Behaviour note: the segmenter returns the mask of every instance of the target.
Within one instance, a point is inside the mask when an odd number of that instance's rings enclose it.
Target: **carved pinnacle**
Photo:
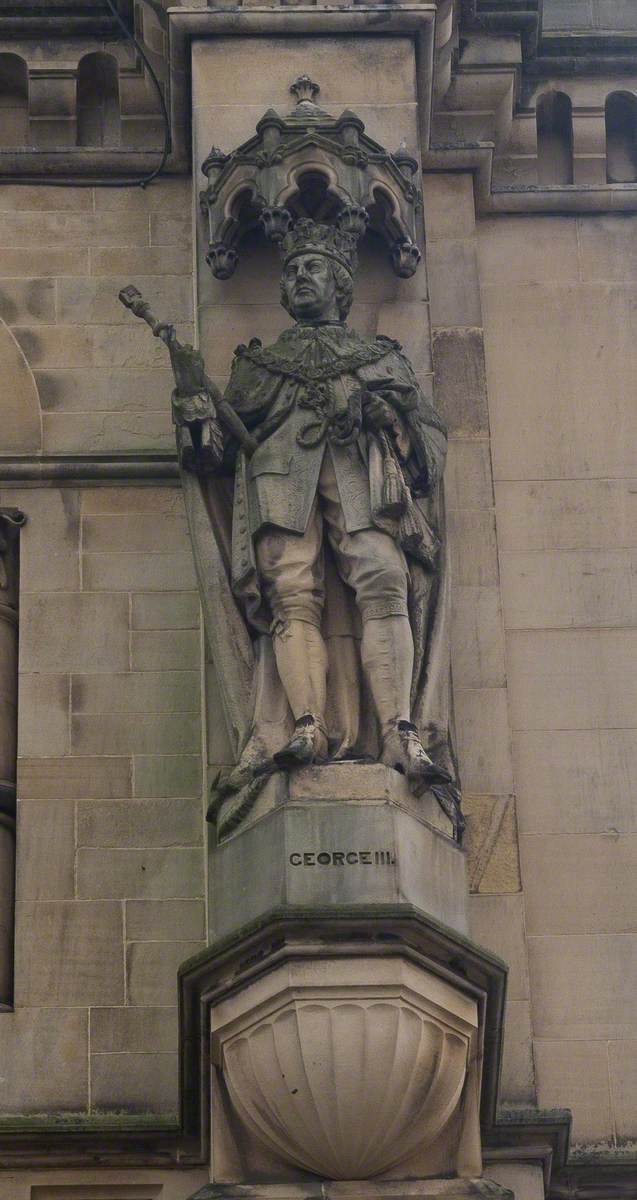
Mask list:
[[[291,85],[289,90],[295,97],[298,103],[308,101],[313,103],[320,92],[320,86],[312,80],[309,75],[305,74],[299,76]]]

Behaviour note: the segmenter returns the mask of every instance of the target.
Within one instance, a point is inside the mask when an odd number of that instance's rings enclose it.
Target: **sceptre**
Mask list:
[[[182,372],[190,370],[194,392],[206,392],[214,409],[214,415],[218,420],[237,440],[249,456],[256,450],[258,444],[230,403],[222,397],[221,392],[205,371],[201,355],[191,347],[183,344],[177,339],[173,325],[159,320],[153,314],[148,303],[136,287],[129,285],[119,292],[119,301],[136,316],[144,320],[152,331],[154,336],[160,338],[168,348],[176,375],[177,391],[179,392],[179,381],[177,377],[177,368]]]

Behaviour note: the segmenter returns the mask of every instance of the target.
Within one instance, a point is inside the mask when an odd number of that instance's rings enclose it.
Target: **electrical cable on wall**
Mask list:
[[[45,182],[47,186],[62,187],[104,187],[117,188],[138,187],[145,188],[157,178],[162,172],[172,148],[172,139],[170,119],[162,86],[144,49],[135,34],[127,25],[116,6],[116,0],[104,0],[116,23],[126,38],[133,46],[144,64],[155,87],[159,99],[164,128],[164,142],[159,165],[151,172],[137,179],[104,179],[68,178],[45,179],[39,176],[22,176],[18,178],[4,180],[0,178],[0,182],[33,185]],[[139,0],[142,4],[149,0]]]

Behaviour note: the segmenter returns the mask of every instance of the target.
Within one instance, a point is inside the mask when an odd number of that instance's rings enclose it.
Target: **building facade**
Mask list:
[[[637,15],[631,0],[460,0],[387,5],[175,4],[154,0],[25,0],[0,6],[0,355],[5,383],[0,400],[0,659],[2,670],[0,817],[0,1200],[187,1200],[195,1195],[318,1195],[465,1196],[457,1180],[488,1180],[522,1200],[616,1200],[637,1190],[637,650],[636,609]],[[204,160],[248,144],[264,114],[295,111],[289,85],[308,74],[324,118],[350,114],[392,161],[416,160],[403,188],[423,260],[414,274],[392,272],[383,238],[411,244],[377,205],[361,256],[351,325],[363,335],[398,338],[425,395],[432,394],[450,434],[444,492],[450,562],[450,643],[455,743],[462,786],[468,926],[426,890],[441,861],[424,847],[398,899],[428,913],[433,923],[404,942],[443,978],[468,980],[481,1003],[482,1119],[471,1171],[442,1156],[434,1169],[370,1170],[364,1183],[297,1165],[281,1171],[233,1130],[206,1025],[210,996],[266,953],[258,922],[280,902],[261,899],[261,880],[280,878],[266,838],[222,866],[207,817],[211,783],[237,756],[209,623],[230,639],[223,606],[203,616],[196,532],[178,466],[170,402],[174,381],[165,347],[117,299],[132,284],[183,340],[201,347],[210,379],[224,386],[237,344],[274,340],[290,322],[279,303],[277,254],[250,213],[226,203],[220,246],[240,252],[232,277],[214,276],[209,217],[219,195]],[[311,888],[281,903],[288,921],[313,904],[312,944],[336,937]],[[339,902],[353,939],[357,883]],[[403,938],[400,912],[386,909],[387,936]],[[319,799],[354,802],[337,788]],[[459,1124],[451,1135],[454,1155],[465,1136]]]

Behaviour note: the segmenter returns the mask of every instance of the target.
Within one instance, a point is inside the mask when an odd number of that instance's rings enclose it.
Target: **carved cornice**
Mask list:
[[[27,38],[31,36],[63,39],[78,36],[109,37],[116,33],[117,26],[109,7],[103,0],[14,0],[0,0],[0,36]],[[116,0],[118,10],[124,18],[130,20],[132,14],[133,0]]]

